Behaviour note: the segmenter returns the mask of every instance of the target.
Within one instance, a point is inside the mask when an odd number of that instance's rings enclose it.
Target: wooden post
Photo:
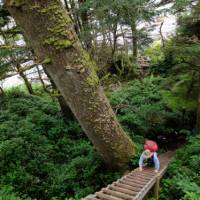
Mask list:
[[[149,198],[149,192],[148,192],[145,197],[144,200],[148,200]]]
[[[156,182],[154,186],[154,196],[155,200],[158,200],[159,198],[159,193],[160,183],[160,179],[158,176],[156,179]]]

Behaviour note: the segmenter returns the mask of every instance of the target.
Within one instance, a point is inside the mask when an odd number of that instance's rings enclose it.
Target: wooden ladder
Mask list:
[[[144,171],[139,171],[139,168],[136,169],[111,184],[92,195],[88,195],[88,196],[82,199],[83,200],[141,200],[148,194],[150,190],[154,187],[154,196],[156,200],[158,200],[159,196],[159,188],[160,180],[165,173],[167,169],[168,165],[172,159],[175,153],[176,152],[169,151],[159,156],[160,164],[160,169],[158,173],[154,172],[154,168],[146,167],[142,170]]]

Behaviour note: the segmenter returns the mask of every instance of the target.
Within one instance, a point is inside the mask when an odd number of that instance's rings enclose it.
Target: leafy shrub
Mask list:
[[[161,192],[161,196],[160,199],[163,200],[170,199],[174,199],[195,200],[200,199],[200,188],[199,167],[200,161],[199,157],[200,151],[200,136],[198,135],[194,137],[190,137],[189,140],[188,144],[179,150],[177,152],[175,161],[171,164],[169,169],[167,178],[163,180],[163,184]]]
[[[186,200],[199,200],[200,199],[200,195],[196,194],[192,192],[186,192],[186,194],[183,199]]]
[[[21,198],[16,195],[13,191],[13,188],[8,186],[5,186],[1,188],[0,191],[0,200],[30,200],[30,198],[26,198],[25,196]]]
[[[107,171],[101,158],[89,141],[76,121],[64,122],[58,108],[57,104],[50,101],[46,98],[42,98],[37,96],[28,95],[18,90],[12,90],[0,99],[0,161],[0,166],[2,174],[0,181],[0,186],[7,185],[12,186],[14,192],[21,196],[18,198],[26,198],[22,195],[27,194],[30,198],[45,199],[80,199],[85,196],[98,190],[109,183],[119,178],[119,174]],[[111,97],[111,101],[121,123],[127,132],[134,141],[137,149],[137,154],[132,161],[132,166],[137,166],[139,157],[142,150],[145,136],[149,138],[163,132],[167,133],[171,133],[178,120],[179,113],[173,112],[166,107],[160,93],[160,82],[163,81],[159,78],[150,77],[140,81],[129,82],[122,90],[113,93]],[[200,160],[195,156],[191,157],[194,163],[192,166],[197,171]],[[187,193],[182,192],[182,197]],[[190,151],[195,150],[193,147]],[[196,144],[198,152],[198,144]],[[190,191],[192,195],[194,191]]]
[[[129,133],[134,131],[133,135],[139,135],[148,138],[153,137],[157,134],[169,133],[173,132],[173,127],[175,128],[179,122],[180,113],[171,111],[165,104],[161,94],[161,85],[162,79],[158,77],[159,78],[152,77],[148,77],[141,81],[137,80],[132,81],[125,85],[123,89],[114,93],[111,97],[111,102],[115,111],[117,114],[119,120],[123,126]]]
[[[73,198],[78,199],[90,193],[94,192],[115,179],[119,175],[112,172],[107,171],[100,156],[88,140],[79,125],[75,121],[66,123],[63,120],[56,104],[43,98],[26,94],[17,90],[13,90],[8,92],[5,96],[0,98],[0,161],[1,176],[0,183],[0,187],[7,185],[12,186],[14,192],[18,193],[21,198],[25,194],[34,199],[50,199],[54,197],[58,199]],[[11,196],[5,197],[10,199],[15,198],[15,194],[8,194]],[[94,176],[99,178],[94,180]],[[17,197],[15,199],[21,199]]]

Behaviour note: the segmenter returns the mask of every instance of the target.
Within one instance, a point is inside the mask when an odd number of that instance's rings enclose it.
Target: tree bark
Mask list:
[[[16,66],[17,71],[19,75],[23,80],[26,87],[30,95],[31,93],[33,96],[34,92],[32,86],[28,79],[23,71],[22,69],[21,71],[21,67],[18,63]]]
[[[81,34],[82,28],[81,23],[78,15],[76,10],[76,6],[74,0],[69,0],[70,7],[72,12],[72,16],[74,25],[75,31],[79,37],[79,39]]]
[[[164,22],[165,21],[163,21],[160,26],[159,31],[161,38],[162,43],[162,47],[165,47],[165,42],[164,37],[162,33],[162,29]]]
[[[117,25],[119,24],[116,23],[113,28],[113,42],[112,55],[112,59],[114,57],[117,46]]]
[[[133,22],[131,25],[132,37],[132,47],[133,53],[132,56],[133,54],[133,58],[137,63],[138,48],[138,38],[137,34],[136,23]]]
[[[33,96],[34,93],[31,83],[29,82],[25,74],[23,73],[25,72],[19,72],[20,77],[22,78],[29,93],[30,94],[32,94]]]
[[[82,48],[74,29],[70,18],[61,4],[60,0],[6,0],[6,5],[9,11],[19,25],[20,25],[33,48],[39,60],[41,60],[63,96],[81,125],[83,129],[98,151],[100,152],[109,168],[117,170],[124,171],[128,169],[129,160],[134,154],[134,145],[128,136],[123,131],[117,120],[115,115],[102,89],[99,84],[99,80],[96,74],[97,67],[93,61],[91,61],[89,56]]]
[[[42,77],[41,71],[40,70],[38,66],[36,66],[37,71],[38,73],[38,77],[42,85],[44,91],[49,94],[50,93],[46,86],[46,85]]]
[[[75,119],[75,118],[72,112],[64,98],[61,94],[57,97],[57,100],[60,106],[61,111],[65,121],[71,120],[71,121]],[[45,72],[50,82],[53,89],[58,91],[59,94],[60,92],[56,86],[56,85],[46,69],[44,69]]]
[[[72,21],[73,22],[75,31],[78,36],[80,35],[80,29],[79,29],[77,24],[75,23],[76,21],[74,18],[74,14],[73,9],[68,6],[71,5],[69,1],[68,0],[64,0],[64,5],[67,11],[69,16]]]
[[[3,89],[0,85],[0,96],[3,96],[5,94]]]
[[[199,95],[197,103],[197,107],[196,118],[196,131],[199,135],[200,133],[200,93]]]
[[[89,18],[88,13],[86,10],[83,10],[80,15],[80,17],[82,22],[82,26],[83,42],[85,47],[87,51],[90,51],[92,48],[92,37],[90,29],[91,27],[89,22]],[[79,8],[80,7],[85,3],[85,0],[78,0],[79,4]]]

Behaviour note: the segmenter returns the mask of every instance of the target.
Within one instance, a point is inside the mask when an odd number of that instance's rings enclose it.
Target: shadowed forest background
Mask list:
[[[171,164],[161,184],[160,200],[200,200],[200,133],[200,1],[179,0],[175,1],[121,0],[79,0],[53,1],[7,0],[0,3],[0,157],[0,200],[29,200],[34,199],[47,200],[78,200],[96,191],[119,178],[128,169],[135,169],[138,165],[138,161],[146,138],[157,141],[159,148],[159,153],[177,149],[175,160]],[[170,16],[176,17],[176,27],[170,36],[165,34],[164,26],[165,20]],[[15,75],[24,83],[19,86],[4,87]]]

